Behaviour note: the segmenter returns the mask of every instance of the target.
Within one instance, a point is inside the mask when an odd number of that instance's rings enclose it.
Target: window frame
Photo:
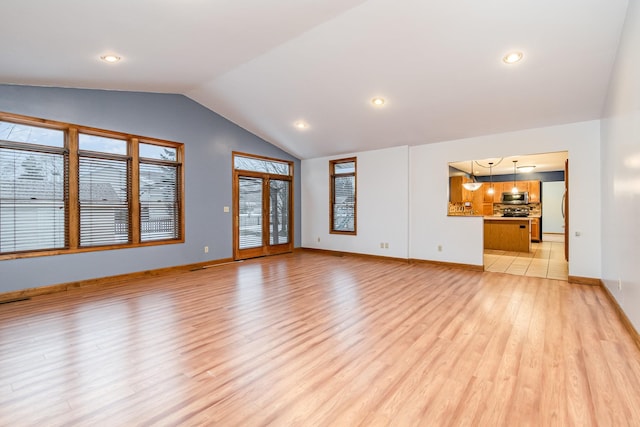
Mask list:
[[[150,157],[143,157],[138,154],[137,171],[137,183],[138,211],[137,216],[139,220],[136,225],[139,229],[138,236],[141,244],[144,244],[169,240],[173,241],[174,239],[151,239],[142,241],[143,234],[142,225],[142,202],[140,199],[140,182],[139,177],[141,165],[148,165],[174,167],[176,168],[176,182],[177,204],[178,238],[182,237],[184,241],[184,191],[184,169],[182,159],[182,149],[175,146],[175,144],[170,144],[145,138],[138,140],[138,144],[143,144],[152,145],[176,149],[176,160],[155,159]]]
[[[357,157],[350,157],[348,158],[344,158],[332,160],[329,161],[330,179],[329,185],[330,187],[329,214],[329,234],[352,235],[357,235]],[[335,181],[337,177],[348,177],[353,175],[354,181],[354,204],[353,211],[354,221],[353,230],[338,230],[334,229],[334,223],[335,187]],[[335,173],[335,166],[342,163],[354,163],[354,171],[349,173]]]
[[[0,121],[64,131],[64,149],[68,154],[65,176],[67,199],[65,205],[66,225],[66,248],[28,250],[27,251],[0,253],[0,261],[4,260],[120,249],[185,243],[184,144],[171,141],[107,130],[4,112],[0,112]],[[128,210],[130,234],[129,242],[96,246],[80,246],[79,163],[80,156],[79,143],[79,133],[125,140],[127,144],[127,156],[129,160],[129,169],[130,181]],[[176,150],[176,159],[173,163],[178,168],[176,189],[179,193],[178,200],[178,238],[159,240],[141,241],[141,221],[139,169],[140,161],[138,154],[138,146],[141,143],[172,148]]]

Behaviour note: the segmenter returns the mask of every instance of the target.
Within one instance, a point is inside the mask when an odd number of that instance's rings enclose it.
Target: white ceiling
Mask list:
[[[413,145],[600,118],[628,0],[174,0],[2,0],[0,83],[177,93],[182,93],[301,159],[401,145]],[[525,59],[516,65],[504,65],[500,58],[513,48],[525,52]],[[124,58],[118,64],[105,64],[98,57],[107,53],[116,53]],[[373,107],[369,101],[376,95],[388,100],[382,108]],[[302,131],[292,125],[301,119],[310,125]]]

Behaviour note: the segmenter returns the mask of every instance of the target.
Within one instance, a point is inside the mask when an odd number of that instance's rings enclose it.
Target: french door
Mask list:
[[[292,176],[275,173],[261,172],[238,169],[236,164],[233,181],[234,211],[234,259],[243,259],[289,252],[293,250]]]

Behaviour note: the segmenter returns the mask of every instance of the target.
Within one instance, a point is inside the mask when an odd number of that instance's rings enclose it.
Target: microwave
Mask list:
[[[501,204],[512,204],[516,205],[523,204],[529,204],[528,192],[515,193],[509,192],[503,192],[501,198]]]

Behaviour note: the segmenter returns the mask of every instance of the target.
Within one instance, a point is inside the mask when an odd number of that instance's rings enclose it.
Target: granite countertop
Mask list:
[[[484,216],[485,221],[486,220],[492,220],[509,221],[513,221],[517,220],[521,221],[526,220],[531,220],[532,218],[531,216],[527,217],[504,217],[500,215],[495,215],[493,216]]]

